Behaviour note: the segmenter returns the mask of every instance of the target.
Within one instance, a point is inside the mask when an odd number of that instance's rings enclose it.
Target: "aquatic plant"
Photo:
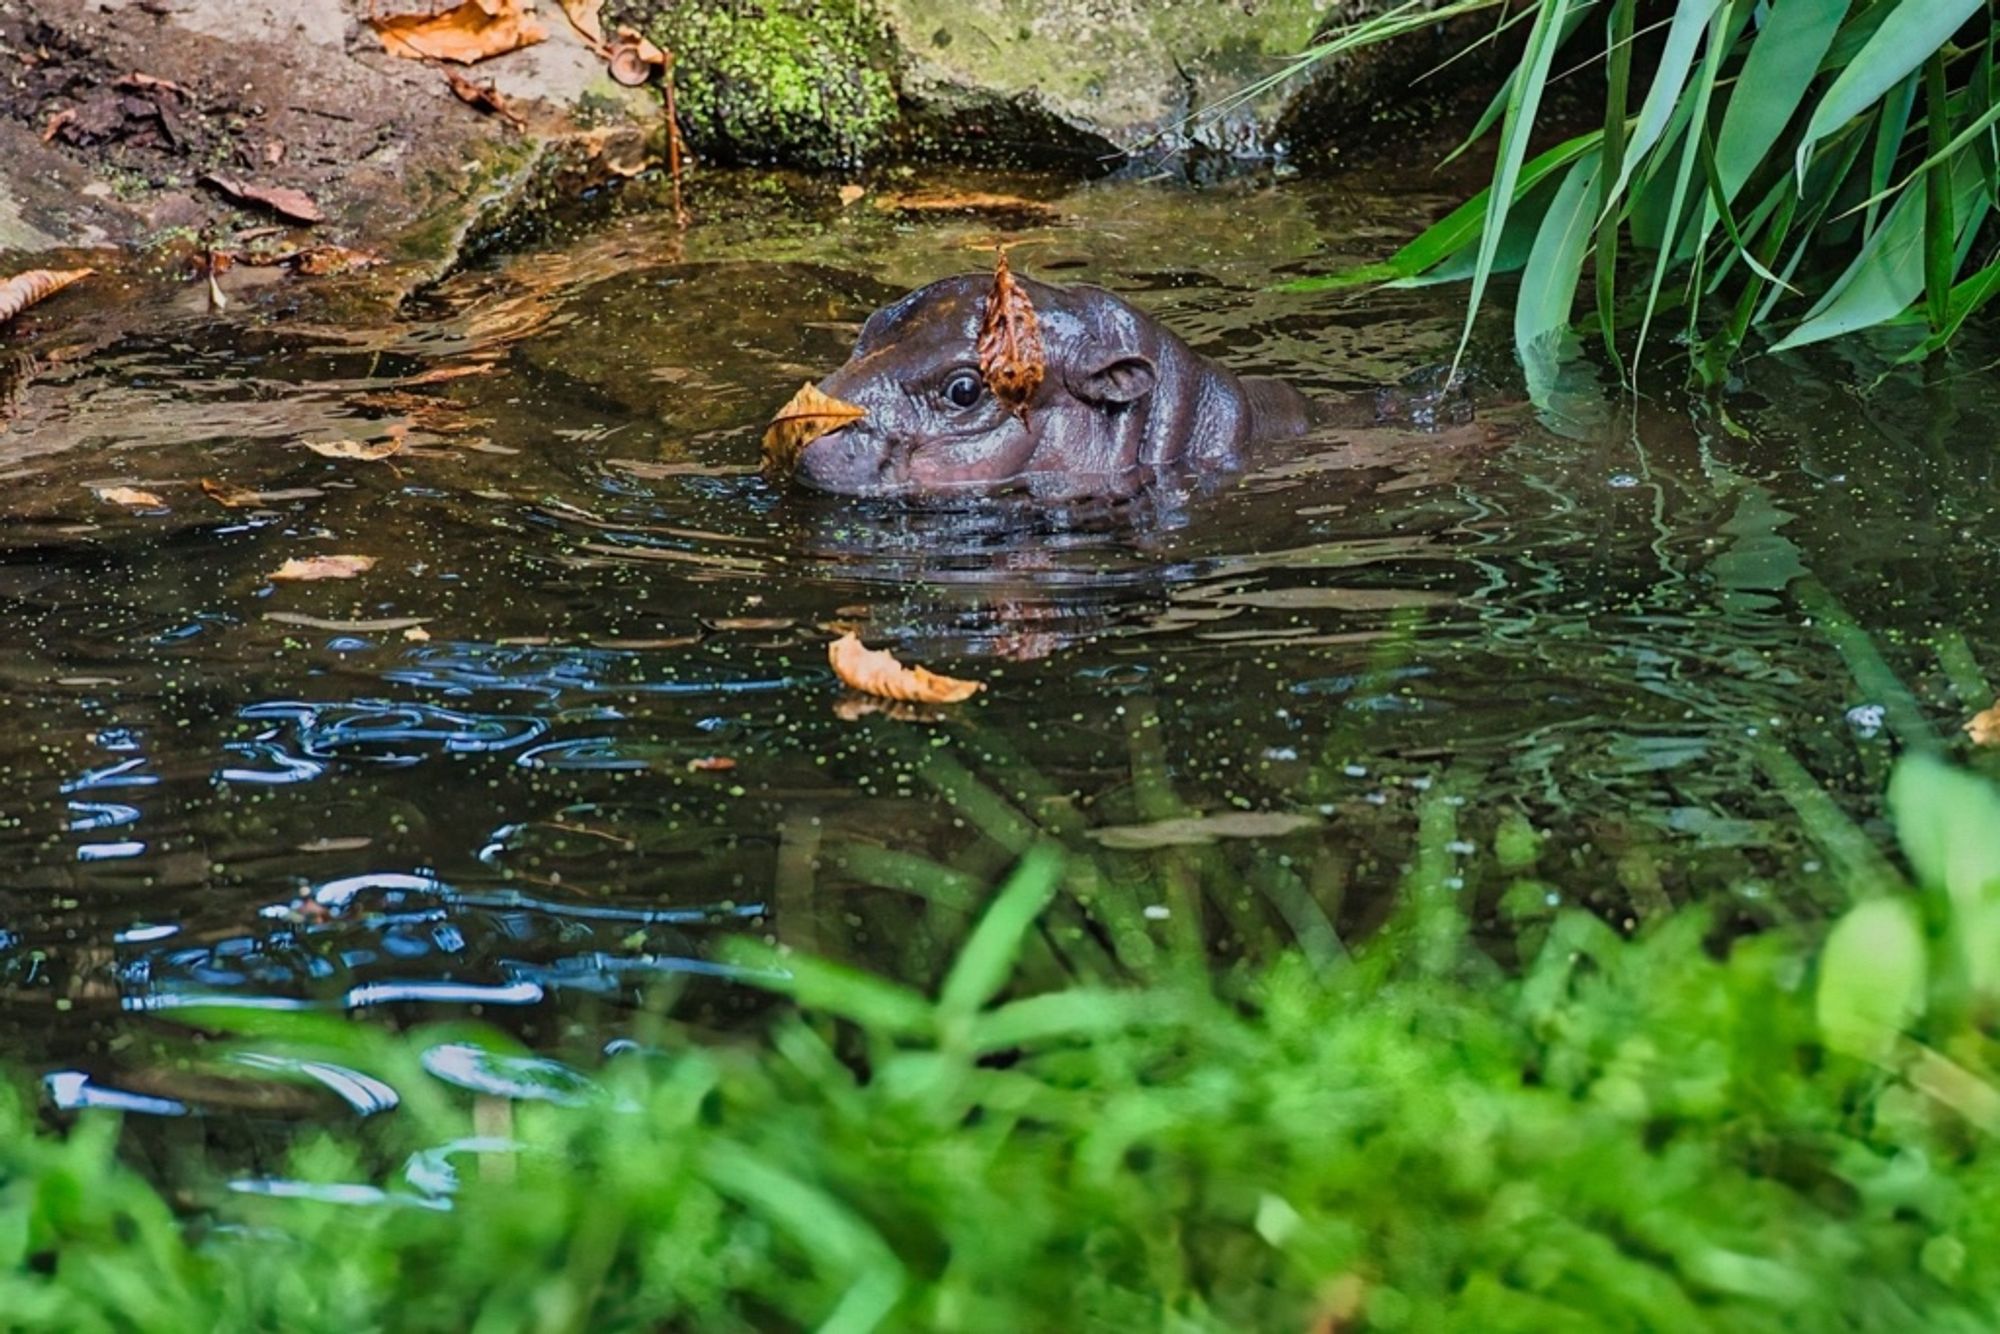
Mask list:
[[[264,1056],[309,1056],[367,1070],[404,1095],[398,1112],[305,1145],[282,1176],[180,1181],[190,1218],[118,1158],[116,1123],[96,1112],[54,1135],[17,1098],[0,1099],[0,1310],[15,1329],[720,1329],[1453,1328],[1982,1329],[2000,1315],[2000,1275],[1975,1260],[2000,1240],[1990,966],[2000,950],[2000,794],[1984,780],[1919,757],[1898,771],[1892,803],[1921,895],[1860,901],[1821,948],[1800,932],[1768,932],[1714,951],[1702,913],[1678,913],[1635,940],[1580,912],[1556,917],[1520,974],[1506,977],[1468,941],[1454,877],[1455,803],[1433,796],[1398,918],[1351,958],[1315,963],[1295,951],[1212,982],[1192,968],[1135,988],[1090,985],[1019,995],[1015,963],[1065,881],[1067,854],[1048,841],[1027,845],[935,993],[747,942],[737,959],[797,1001],[760,1046],[697,1042],[665,1021],[588,1080],[464,1025],[399,1035],[319,1015],[210,1011]]]
[[[1525,7],[1484,0],[1433,5],[1411,0],[1375,17],[1332,30],[1274,79],[1288,78],[1335,54],[1491,9],[1527,32],[1518,62],[1458,153],[1493,139],[1492,183],[1384,262],[1294,284],[1301,289],[1367,282],[1468,282],[1467,331],[1493,277],[1519,272],[1512,333],[1534,397],[1547,402],[1564,358],[1574,349],[1573,315],[1587,292],[1609,360],[1632,375],[1659,343],[1655,324],[1676,319],[1697,381],[1715,385],[1749,344],[1781,350],[1883,325],[1901,328],[1901,360],[1921,360],[1945,346],[2000,288],[2000,265],[1982,239],[1999,188],[1995,64],[2000,32],[1980,0],[1679,0],[1661,25],[1641,26],[1638,0],[1539,0]],[[1583,52],[1581,71],[1602,71],[1602,124],[1531,155],[1551,88],[1600,23],[1604,42]]]

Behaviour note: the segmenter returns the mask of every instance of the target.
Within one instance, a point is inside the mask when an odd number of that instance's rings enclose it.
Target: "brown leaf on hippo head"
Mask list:
[[[1025,423],[1028,405],[1043,380],[1046,369],[1046,353],[1031,298],[1012,276],[1005,251],[999,250],[993,284],[987,296],[976,344],[981,374],[995,397]]]
[[[780,473],[788,472],[808,444],[835,429],[867,416],[864,409],[825,394],[808,381],[774,416],[762,438],[763,454],[768,467]]]

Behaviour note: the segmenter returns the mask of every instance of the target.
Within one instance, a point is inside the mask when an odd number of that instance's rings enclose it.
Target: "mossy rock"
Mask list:
[[[696,4],[666,0],[630,0],[614,12],[675,55],[674,79],[680,123],[692,147],[705,157],[728,162],[788,161],[818,167],[854,166],[875,154],[898,116],[893,43],[867,0],[735,0]]]

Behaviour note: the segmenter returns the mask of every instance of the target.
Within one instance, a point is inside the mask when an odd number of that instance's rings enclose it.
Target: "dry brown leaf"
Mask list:
[[[866,417],[865,409],[826,395],[808,381],[775,415],[763,436],[762,447],[767,466],[780,472],[788,471],[808,444],[838,427]]]
[[[323,457],[368,462],[384,460],[400,452],[406,441],[403,432],[395,431],[385,440],[367,442],[347,440],[317,442],[309,441],[302,442],[308,450]]]
[[[309,581],[352,578],[372,568],[377,562],[372,556],[336,554],[330,555],[288,559],[268,578],[278,581]]]
[[[954,703],[964,701],[985,688],[983,683],[939,675],[921,667],[905,667],[887,650],[868,650],[854,633],[845,634],[828,646],[828,661],[838,679],[850,688],[887,699],[920,703]]]
[[[160,91],[172,93],[181,98],[191,100],[187,90],[173,81],[136,71],[116,79],[114,86],[119,88],[140,91]]]
[[[549,33],[525,9],[520,0],[466,0],[450,9],[436,14],[371,15],[369,21],[390,54],[413,59],[435,59],[467,64],[546,40]]]
[[[136,488],[121,486],[92,488],[94,492],[101,501],[136,508],[163,508],[165,503],[156,493]]]
[[[382,256],[369,252],[331,244],[308,247],[297,251],[286,257],[291,264],[294,273],[309,276],[326,276],[379,266],[386,262]]]
[[[560,0],[562,9],[572,26],[586,42],[601,54],[607,45],[601,22],[602,0]]]
[[[94,273],[94,268],[62,271],[42,269],[29,270],[0,282],[0,323],[7,321],[24,309],[41,301],[68,286]]]
[[[866,188],[858,184],[849,183],[839,187],[838,198],[840,203],[843,208],[850,206],[865,196]]]
[[[725,772],[733,770],[737,767],[737,761],[731,757],[719,755],[709,755],[688,760],[686,768],[691,772]]]
[[[443,68],[444,73],[452,92],[463,102],[479,110],[491,113],[516,130],[524,130],[527,124],[526,119],[491,81],[479,84],[449,68]]]
[[[76,108],[64,108],[53,113],[45,124],[41,136],[41,142],[45,144],[52,142],[65,126],[77,118]]]
[[[1050,205],[1014,195],[977,191],[925,191],[884,195],[876,200],[874,207],[886,211],[923,214],[934,213],[960,213],[994,215],[1009,221],[1036,223],[1051,223],[1060,219],[1060,212]]]
[[[468,377],[492,374],[498,369],[497,364],[492,362],[475,362],[467,364],[437,366],[395,382],[401,386],[419,386],[446,382]]]
[[[292,221],[309,225],[323,221],[324,215],[310,197],[302,191],[288,187],[271,187],[245,183],[235,178],[211,173],[201,180],[236,201],[259,204]]]
[[[981,373],[996,398],[1025,423],[1028,406],[1044,377],[1046,365],[1044,346],[1033,305],[1026,292],[1012,276],[1005,250],[998,250],[993,285],[986,298],[977,345]]]
[[[214,478],[202,478],[200,482],[201,489],[205,495],[227,508],[242,508],[258,505],[262,500],[261,495],[255,491],[227,487]]]
[[[1976,745],[2000,748],[2000,702],[1971,718],[1964,726],[1964,730]]]

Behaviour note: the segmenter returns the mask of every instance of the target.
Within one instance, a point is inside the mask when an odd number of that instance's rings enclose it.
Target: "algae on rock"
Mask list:
[[[697,152],[729,161],[789,160],[812,167],[857,166],[880,145],[897,116],[891,41],[868,0],[734,0],[701,4],[627,0],[621,15],[674,55],[675,89],[682,128]]]

